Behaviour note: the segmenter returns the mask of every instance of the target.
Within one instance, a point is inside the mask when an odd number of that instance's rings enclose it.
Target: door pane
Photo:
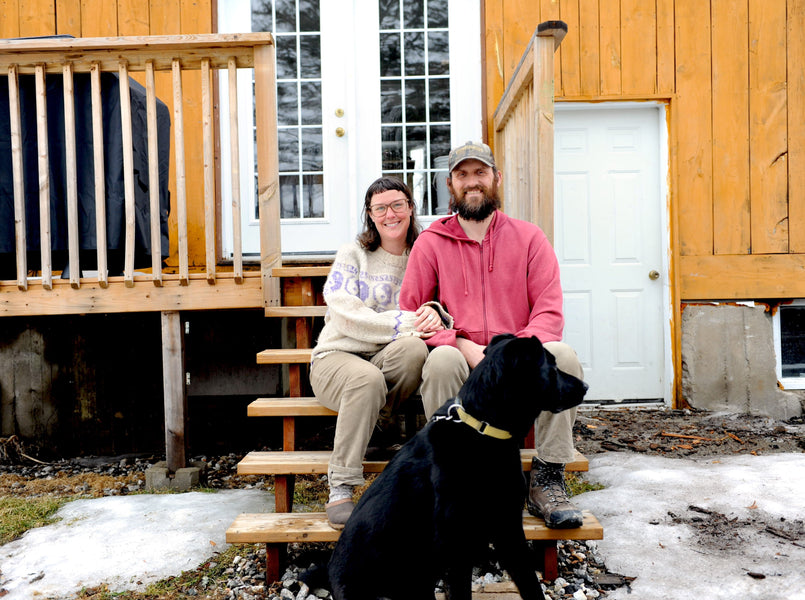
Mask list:
[[[404,14],[405,28],[407,29],[424,28],[424,5],[423,0],[404,0]]]
[[[319,0],[252,0],[252,31],[269,31],[274,34],[276,45],[277,96],[281,218],[288,219],[320,218],[325,217],[323,195],[322,108],[321,95],[322,90],[320,12]]]
[[[450,146],[450,122],[449,49],[447,0],[378,0],[380,15],[379,45],[381,73],[380,100],[381,112],[382,166],[384,174],[399,177],[411,186],[420,215],[446,214],[448,201],[446,187],[439,182],[446,177],[446,159]],[[399,14],[403,15],[401,30]]]
[[[399,33],[385,33],[380,35],[380,68],[381,76],[399,76],[401,72],[401,37]]]

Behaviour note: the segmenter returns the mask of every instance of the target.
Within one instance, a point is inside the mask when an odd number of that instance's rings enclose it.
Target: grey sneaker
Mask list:
[[[564,481],[564,465],[546,463],[533,456],[529,480],[529,491],[527,501],[527,508],[530,514],[544,519],[546,526],[550,528],[565,529],[581,527],[583,520],[583,516],[580,510],[570,503]]]

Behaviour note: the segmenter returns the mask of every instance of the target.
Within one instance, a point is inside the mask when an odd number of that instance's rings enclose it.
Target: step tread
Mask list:
[[[293,398],[283,397],[277,398],[259,398],[251,402],[247,408],[247,416],[256,416],[281,417],[290,416],[334,416],[338,413],[324,406],[314,397],[297,397]]]
[[[277,475],[322,474],[327,473],[331,451],[254,451],[249,453],[237,464],[237,474],[242,475]],[[588,470],[590,464],[585,456],[576,451],[576,457],[574,461],[566,465],[565,470],[579,472]],[[364,461],[364,471],[368,473],[375,473],[380,472],[385,468],[387,461]],[[531,458],[537,454],[535,449],[521,449],[521,459],[524,471],[530,470]]]
[[[310,363],[312,352],[312,348],[291,348],[289,349],[268,349],[257,353],[257,364],[295,364]]]
[[[273,277],[316,277],[327,276],[331,269],[331,265],[326,265],[324,266],[294,266],[274,267],[271,273]]]
[[[327,521],[326,514],[321,512],[310,513],[244,513],[238,516],[226,531],[226,543],[272,543],[295,542],[332,542],[338,539],[340,531],[332,528]],[[532,516],[524,511],[523,526],[527,540],[603,540],[603,527],[594,515],[588,511],[583,511],[584,519],[582,526],[574,529],[551,529],[545,526],[543,519]]]
[[[327,305],[308,305],[306,306],[283,306],[265,307],[265,317],[323,317],[326,313],[327,309]]]

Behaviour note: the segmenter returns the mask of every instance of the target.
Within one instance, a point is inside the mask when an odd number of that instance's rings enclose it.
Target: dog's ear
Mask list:
[[[490,341],[486,349],[491,348],[498,344],[503,342],[517,337],[513,334],[506,333],[508,334],[499,334],[493,337]]]
[[[555,398],[556,402],[548,409],[552,412],[559,412],[581,404],[588,388],[588,384],[574,376],[560,370],[554,366],[556,386],[555,390],[556,394]]]

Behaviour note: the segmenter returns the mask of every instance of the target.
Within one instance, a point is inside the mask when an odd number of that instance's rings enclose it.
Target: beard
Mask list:
[[[492,214],[500,207],[500,202],[497,184],[490,188],[482,187],[478,188],[483,192],[483,199],[477,203],[471,203],[466,200],[466,189],[461,196],[454,194],[452,198],[452,209],[464,220],[480,222],[483,221]]]

